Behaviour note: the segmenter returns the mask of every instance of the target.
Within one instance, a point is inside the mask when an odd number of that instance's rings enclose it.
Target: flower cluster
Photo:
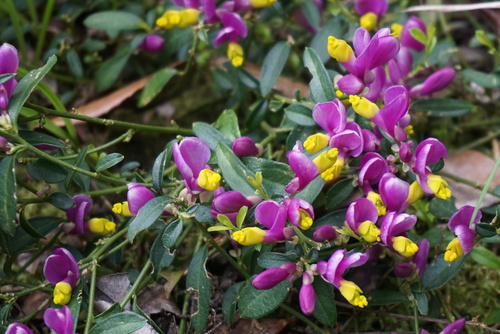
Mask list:
[[[65,248],[58,248],[47,259],[44,266],[43,271],[45,277],[50,283],[55,284],[53,300],[55,304],[59,304],[66,305],[71,299],[71,295],[74,288],[79,277],[79,267],[73,255]]]
[[[85,194],[81,194],[73,197],[75,203],[75,207],[66,210],[67,217],[70,223],[66,226],[71,234],[81,234],[90,232],[99,235],[107,235],[115,230],[116,224],[113,222],[105,218],[93,218],[87,221],[85,218],[92,208],[93,204],[91,197]]]
[[[47,327],[51,328],[55,334],[75,334],[74,329],[74,321],[72,313],[70,309],[67,305],[63,305],[62,309],[57,309],[51,308],[47,309],[44,314],[44,321]],[[12,323],[6,328],[5,334],[33,334],[33,331],[23,324],[19,323]]]

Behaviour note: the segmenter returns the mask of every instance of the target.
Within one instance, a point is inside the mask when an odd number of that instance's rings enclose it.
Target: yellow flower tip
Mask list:
[[[58,282],[55,286],[54,290],[53,299],[54,304],[57,304],[64,305],[68,304],[71,298],[72,289],[71,285],[65,282]]]
[[[309,136],[304,143],[304,147],[308,153],[315,153],[327,147],[330,138],[328,135],[320,133],[316,133],[316,134]]]
[[[428,177],[427,184],[432,191],[436,196],[437,197],[443,199],[447,199],[451,197],[452,195],[451,191],[448,187],[448,183],[440,176],[432,174],[431,173]]]
[[[180,11],[179,16],[179,21],[177,24],[178,27],[183,28],[197,24],[200,13],[200,11],[192,8],[191,8]]]
[[[221,178],[220,174],[217,173],[208,169],[203,169],[199,174],[197,182],[200,187],[207,190],[212,191],[213,191],[219,187]]]
[[[354,57],[354,53],[351,47],[343,40],[337,39],[332,36],[328,36],[328,44],[327,49],[330,56],[340,62],[346,62],[350,60]]]
[[[250,4],[255,8],[262,8],[270,6],[276,1],[274,0],[250,0]]]
[[[342,280],[340,282],[340,286],[339,290],[344,298],[351,304],[358,307],[362,308],[368,305],[368,302],[365,296],[362,295],[363,291],[352,281]]]
[[[322,173],[333,166],[336,162],[337,161],[338,149],[334,148],[327,151],[321,152],[317,157],[313,159],[313,163],[318,167],[319,173]]]
[[[99,235],[107,235],[114,231],[116,227],[116,224],[105,218],[94,218],[89,220],[88,225],[89,223],[89,230],[93,233]]]
[[[387,209],[381,198],[380,194],[370,191],[367,196],[367,200],[368,199],[374,203],[377,209],[379,217],[380,216],[382,216],[386,214]]]
[[[378,112],[379,110],[378,106],[374,103],[363,97],[361,97],[354,95],[350,95],[349,97],[349,101],[352,105],[353,108],[356,113],[368,119],[372,119]]]
[[[459,238],[454,238],[448,245],[446,248],[446,251],[444,255],[444,260],[450,262],[454,261],[458,259],[465,254],[464,253],[464,252],[458,239]]]
[[[239,231],[234,232],[232,236],[233,239],[240,244],[246,246],[258,244],[262,243],[266,235],[266,232],[257,227],[248,227],[250,228],[245,228]]]
[[[300,216],[299,221],[299,227],[303,230],[309,230],[311,227],[313,223],[313,219],[311,217],[305,210],[301,209],[299,209]]]
[[[418,181],[414,181],[410,186],[409,191],[408,198],[407,196],[406,202],[412,204],[424,196],[424,193]]]
[[[412,125],[408,125],[408,126],[404,128],[404,132],[405,131],[407,135],[413,135],[414,133],[414,129]]]
[[[409,257],[414,255],[418,250],[418,246],[410,240],[408,238],[401,236],[397,236],[392,239],[393,243],[393,248],[402,255],[406,257]]]
[[[378,19],[375,13],[371,12],[369,12],[360,17],[359,24],[367,30],[369,31],[373,30],[376,26],[378,21]]]
[[[380,230],[376,227],[374,223],[370,221],[364,221],[358,228],[358,233],[360,237],[361,237],[367,242],[371,243],[376,241],[380,241],[379,234],[380,236]]]
[[[325,181],[329,181],[339,176],[343,168],[344,164],[344,160],[340,158],[337,158],[334,164],[329,168],[322,173],[321,172],[321,176]]]
[[[403,25],[397,23],[393,23],[391,26],[392,33],[391,34],[398,38],[400,38],[403,29]]]
[[[119,214],[125,217],[131,217],[133,216],[129,210],[128,202],[126,200],[125,202],[119,203],[115,203],[113,206],[112,211],[117,214]]]
[[[231,62],[234,67],[238,67],[242,65],[244,61],[244,52],[242,48],[239,44],[235,43],[229,43],[228,49],[227,51],[227,55]]]
[[[337,89],[335,92],[336,97],[339,98],[343,97],[344,95],[344,93],[342,91]]]
[[[157,25],[165,29],[172,29],[178,26],[181,21],[181,11],[169,10],[164,13],[156,22]]]

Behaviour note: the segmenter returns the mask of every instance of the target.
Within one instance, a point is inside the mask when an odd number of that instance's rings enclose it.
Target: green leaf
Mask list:
[[[422,277],[422,286],[428,290],[434,290],[439,288],[443,286],[456,275],[461,268],[465,262],[469,254],[467,254],[452,262],[445,261],[442,253],[429,265],[428,265]]]
[[[177,142],[176,138],[167,144],[164,151],[159,154],[155,160],[151,173],[153,186],[156,191],[159,195],[163,193],[163,179],[165,168],[167,164],[170,160],[172,155],[172,146]]]
[[[25,216],[25,210],[22,210],[19,216],[19,221],[20,225],[24,231],[34,238],[39,239],[44,238],[44,235],[40,233],[30,225]]]
[[[47,201],[56,207],[63,210],[66,210],[75,206],[75,202],[74,202],[73,198],[66,193],[58,192],[57,192],[50,194]]]
[[[307,0],[302,3],[301,7],[300,7],[303,13],[308,22],[313,28],[317,30],[319,28],[319,24],[321,20],[320,14],[317,6],[316,6],[314,1],[310,0]]]
[[[238,282],[229,287],[224,294],[222,302],[222,311],[223,317],[225,321],[230,326],[233,322],[236,310],[236,306],[238,301],[238,297],[244,282]]]
[[[186,211],[186,213],[194,215],[194,219],[199,223],[212,223],[215,221],[214,220],[210,212],[212,207],[208,204],[200,204],[196,203],[189,207]]]
[[[337,182],[330,188],[326,194],[326,202],[325,207],[327,210],[331,210],[335,209],[347,199],[351,195],[354,190],[353,184],[353,180],[351,178],[347,178]]]
[[[96,87],[98,91],[103,91],[111,87],[112,85],[120,75],[131,54],[132,53],[126,52],[117,55],[104,61],[99,68],[95,73],[95,77]]]
[[[240,315],[243,318],[260,318],[274,311],[286,298],[292,287],[292,283],[287,280],[285,280],[269,290],[259,290],[254,288],[250,282],[247,282],[242,289],[238,305],[239,305]]]
[[[315,35],[310,44],[310,47],[314,49],[322,63],[326,63],[327,61],[331,59],[326,46],[327,42],[329,36],[343,36],[346,29],[347,29],[347,25],[341,15],[339,15],[334,17],[327,21]]]
[[[164,231],[164,232],[162,236],[162,241],[165,248],[167,248],[172,249],[175,245],[176,242],[178,238],[181,234],[183,230],[183,221],[180,219],[176,219],[168,224]]]
[[[486,237],[492,237],[497,235],[496,228],[493,226],[486,223],[478,223],[480,224],[475,224],[475,229],[478,234],[482,237],[488,238]]]
[[[399,291],[393,290],[382,289],[366,292],[365,295],[368,301],[368,305],[372,306],[385,305],[389,305],[399,303],[405,303],[409,302],[408,298],[404,294]]]
[[[250,129],[254,129],[258,127],[264,119],[267,113],[269,104],[269,100],[263,99],[264,100],[259,100],[252,104],[249,109],[250,112],[246,112],[245,125]]]
[[[424,292],[412,292],[413,296],[415,299],[419,312],[423,315],[427,315],[429,310],[429,304],[427,296]]]
[[[456,199],[454,197],[450,197],[450,198],[445,200],[436,197],[431,200],[429,207],[429,211],[436,217],[440,219],[449,218],[457,211],[455,204]]]
[[[34,89],[38,84],[51,69],[57,61],[57,56],[51,56],[43,67],[33,70],[28,73],[20,80],[18,84],[15,88],[10,99],[9,104],[8,112],[10,116],[14,130],[18,131],[17,130],[17,119],[22,107]]]
[[[478,263],[484,266],[494,269],[500,269],[500,258],[495,254],[489,250],[485,248],[481,247],[475,247],[471,252],[471,257]]]
[[[497,307],[490,312],[484,321],[485,324],[490,326],[493,325],[500,323],[500,308],[498,307]]]
[[[271,160],[253,157],[246,157],[241,159],[250,172],[254,174],[260,171],[262,173],[263,181],[262,183],[264,190],[268,196],[272,197],[279,196],[288,196],[284,188],[290,181],[294,175],[289,165]],[[239,190],[237,187],[232,189]]]
[[[85,280],[80,280],[80,282],[73,290],[71,297],[70,302],[67,304],[70,309],[73,316],[73,319],[78,319],[83,298],[83,287],[87,283],[83,281]],[[73,332],[75,332],[77,327],[78,321],[74,321],[73,328]]]
[[[194,290],[197,294],[196,296],[198,309],[191,317],[191,322],[196,332],[201,333],[204,331],[207,321],[208,321],[210,297],[210,281],[205,266],[208,256],[207,245],[202,245],[195,254],[189,266],[187,275],[186,284],[188,290]]]
[[[165,86],[178,72],[175,68],[164,68],[154,73],[145,86],[141,92],[138,103],[138,107],[143,107],[149,104],[162,90]]]
[[[204,141],[208,145],[211,150],[215,151],[219,142],[226,144],[227,146],[231,146],[231,140],[219,131],[210,125],[206,123],[200,122],[194,122],[193,125],[193,130],[196,136]]]
[[[470,69],[464,69],[459,73],[467,80],[473,82],[484,88],[496,88],[500,87],[500,74],[496,73],[492,73],[490,74]]]
[[[323,64],[314,49],[310,48],[306,48],[304,52],[304,64],[309,70],[313,77],[309,85],[311,90],[311,94],[315,102],[326,102],[331,101],[335,98],[335,94],[333,88],[333,83],[328,74]]]
[[[260,267],[267,269],[276,267],[280,267],[283,264],[287,262],[293,262],[299,259],[293,254],[288,255],[283,253],[275,252],[265,252],[260,255],[257,262]]]
[[[67,178],[65,182],[66,189],[72,180],[80,187],[82,191],[87,192],[90,186],[90,177],[76,172],[74,170],[70,170]],[[89,146],[85,146],[78,154],[74,162],[68,161],[68,163],[73,163],[73,165],[86,170],[89,170],[89,167],[85,160]]]
[[[19,135],[25,140],[32,145],[40,145],[44,144],[62,148],[66,147],[66,145],[58,139],[44,133],[32,131],[24,130],[19,130]]]
[[[303,199],[304,200],[310,203],[312,203],[316,198],[322,190],[325,183],[325,180],[320,176],[318,176],[311,182],[301,191],[297,193],[294,197],[295,198]]]
[[[208,228],[207,231],[210,232],[223,231],[232,230],[232,228],[222,225],[216,225]]]
[[[0,230],[9,236],[13,236],[15,231],[16,226],[15,222],[16,216],[16,182],[14,166],[15,166],[15,155],[11,155],[3,158],[0,162],[0,175],[3,175],[0,179]]]
[[[15,73],[3,73],[5,74],[0,74],[0,85],[1,85],[13,78],[15,75]]]
[[[213,126],[230,140],[233,141],[237,138],[241,137],[238,122],[238,118],[236,114],[233,110],[224,110],[218,118]]]
[[[68,174],[66,169],[52,162],[52,161],[41,158],[27,165],[27,169],[31,177],[38,181],[44,181],[47,183],[58,183],[64,181]]]
[[[9,255],[17,254],[25,250],[30,248],[39,238],[34,237],[27,233],[21,226],[17,226],[15,230],[14,236],[8,240],[9,245],[7,247],[10,251]],[[28,220],[29,225],[38,232],[38,234],[45,236],[56,228],[60,224],[63,222],[63,219],[55,217],[48,217],[43,216],[34,218]]]
[[[97,172],[101,172],[110,168],[116,165],[121,162],[124,158],[123,154],[117,153],[112,153],[105,156],[98,161],[95,168]]]
[[[140,329],[145,326],[146,322],[147,322],[145,318],[132,312],[124,311],[124,312],[111,315],[107,317],[99,319],[94,326],[90,330],[89,334],[117,334],[130,333]]]
[[[81,61],[77,52],[74,49],[70,49],[66,54],[66,60],[68,64],[68,66],[70,70],[76,78],[80,79],[83,78],[83,69]]]
[[[419,42],[423,44],[427,44],[427,41],[428,39],[425,33],[420,29],[416,27],[414,27],[409,30],[412,37],[414,38]]]
[[[159,196],[161,197],[156,197],[147,202],[145,205],[140,208],[137,215],[132,222],[129,227],[128,234],[128,239],[132,241],[136,233],[140,231],[148,228],[163,214],[165,206],[172,201],[172,198],[165,196]]]
[[[123,11],[102,11],[97,13],[92,14],[84,20],[84,25],[89,28],[99,29],[106,30],[133,30],[139,28],[139,23],[142,22],[141,18],[136,15],[135,14]]]
[[[215,151],[216,153],[218,164],[221,169],[223,177],[227,184],[233,189],[237,190],[245,196],[249,196],[254,194],[255,190],[247,180],[247,176],[253,176],[249,170],[233,152],[231,149],[222,142],[220,142],[217,146]]]
[[[150,259],[153,265],[154,270],[153,275],[154,279],[160,278],[160,273],[162,269],[171,265],[175,258],[175,251],[171,252],[171,249],[165,249],[162,241],[164,234],[165,228],[162,233],[159,233],[154,242],[151,248],[150,255]]]
[[[482,30],[476,30],[475,35],[476,39],[482,44],[490,49],[494,47],[492,43],[485,32]]]
[[[412,104],[411,109],[413,110],[426,112],[429,116],[440,117],[454,117],[461,116],[466,114],[474,108],[474,105],[470,103],[465,101],[446,98],[431,98],[427,99],[421,99]]]
[[[295,103],[291,105],[285,109],[285,113],[288,118],[295,123],[300,125],[307,126],[313,126],[317,124],[312,117],[312,109],[302,104]]]
[[[313,285],[316,296],[316,301],[314,310],[313,315],[318,321],[327,326],[333,326],[336,322],[337,319],[336,304],[331,302],[336,299],[333,292],[333,286],[318,277],[313,281]]]
[[[262,68],[262,72],[260,84],[260,89],[262,96],[266,96],[271,90],[284,67],[289,55],[290,51],[290,45],[285,42],[278,42],[271,50],[266,56],[263,62]]]

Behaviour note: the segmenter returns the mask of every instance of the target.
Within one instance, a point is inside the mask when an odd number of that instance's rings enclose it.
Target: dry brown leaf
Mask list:
[[[287,326],[295,321],[295,318],[283,319],[269,319],[265,318],[261,319],[247,319],[239,318],[238,322],[232,332],[235,333],[261,334],[278,334],[282,332],[285,328]]]
[[[110,94],[77,108],[78,113],[97,118],[107,113],[122,103],[138,91],[143,88],[152,76],[152,74],[135,81],[117,90]],[[53,122],[58,126],[65,126],[63,118],[58,117],[53,119]],[[85,123],[82,120],[72,119],[72,124]],[[183,62],[177,62],[167,67],[174,68],[178,66]]]
[[[494,160],[479,151],[471,150],[463,150],[446,159],[443,171],[473,182],[478,185],[483,186],[486,182],[495,164]],[[482,191],[472,187],[445,177],[453,196],[457,199],[456,204],[458,208],[467,205],[475,206]],[[500,201],[500,199],[492,195],[487,194],[481,206],[482,207],[488,207]],[[497,171],[490,188],[493,189],[500,184],[500,171]]]
[[[289,78],[283,76],[279,76],[273,88],[274,90],[278,92],[284,96],[289,98],[293,98],[295,90],[299,89],[303,96],[309,96],[310,92],[308,85],[301,82],[295,81]],[[260,79],[262,68],[259,66],[250,62],[246,61],[245,64],[245,69],[256,78]],[[225,70],[223,64],[229,60],[225,57],[217,57],[211,61],[211,65]]]

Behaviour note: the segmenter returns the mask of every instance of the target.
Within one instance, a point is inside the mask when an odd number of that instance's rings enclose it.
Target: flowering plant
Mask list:
[[[499,290],[493,278],[500,266],[494,245],[499,242],[498,207],[485,208],[485,193],[499,197],[491,181],[500,165],[499,159],[471,203],[462,202],[455,182],[476,184],[446,170],[460,136],[472,140],[465,123],[483,115],[498,123],[488,108],[474,109],[479,100],[494,106],[498,87],[498,41],[480,30],[472,42],[487,48],[496,63],[491,75],[467,68],[465,59],[455,60],[457,38],[444,41],[446,26],[437,27],[424,15],[408,15],[405,11],[417,11],[410,2],[367,1],[173,0],[158,4],[73,4],[66,1],[56,16],[52,0],[45,5],[28,1],[28,8],[19,8],[10,0],[4,8],[12,20],[0,20],[7,43],[0,44],[0,244],[2,260],[0,326],[7,333],[53,332],[57,333],[206,332],[239,330],[247,318],[256,319],[254,332],[265,331],[263,318],[282,319],[285,325],[301,331],[328,332],[334,327],[359,331],[460,333],[463,329],[496,331],[490,325],[498,321],[499,305],[491,292]],[[468,290],[471,285],[486,301],[480,311],[468,305],[479,297]],[[43,12],[41,32],[22,24],[28,15],[36,23]],[[461,288],[466,274],[478,282]],[[440,13],[443,22],[461,19]],[[29,303],[38,297],[42,302],[34,307]],[[488,280],[475,277],[484,271]]]

